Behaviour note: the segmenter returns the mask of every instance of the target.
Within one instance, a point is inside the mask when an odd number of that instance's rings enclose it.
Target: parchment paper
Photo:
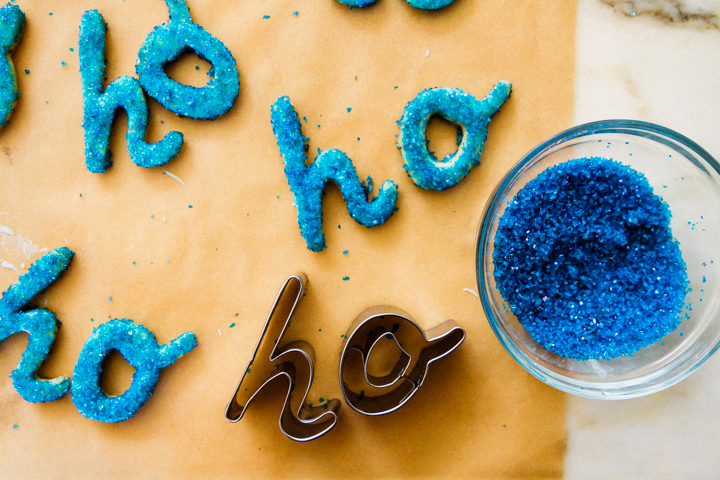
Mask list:
[[[67,397],[50,404],[28,404],[16,393],[8,376],[26,347],[26,335],[15,335],[0,346],[0,470],[2,478],[464,478],[561,478],[564,446],[564,396],[531,377],[504,351],[487,324],[478,299],[463,288],[476,290],[474,256],[478,221],[492,189],[513,163],[544,138],[570,126],[573,100],[575,4],[572,0],[532,1],[460,0],[436,14],[415,10],[400,0],[380,0],[372,8],[352,10],[334,0],[190,1],[192,17],[232,51],[240,71],[241,93],[232,111],[214,122],[178,118],[151,99],[149,140],[156,141],[172,129],[186,134],[180,155],[165,167],[143,169],[130,162],[125,143],[126,115],[118,115],[111,144],[114,166],[104,175],[86,171],[83,152],[82,99],[77,51],[78,28],[83,11],[96,7],[108,23],[108,81],[134,73],[137,51],[152,28],[168,20],[162,0],[16,0],[29,17],[25,35],[14,56],[22,94],[10,124],[0,131],[0,222],[15,234],[0,234],[0,255],[20,271],[0,267],[0,288],[5,289],[42,254],[23,255],[22,244],[51,249],[66,245],[77,253],[67,274],[36,302],[56,312],[62,324],[53,352],[40,373],[46,377],[71,374],[79,353],[94,326],[113,318],[129,318],[153,330],[162,344],[189,330],[197,334],[200,346],[162,373],[154,395],[132,420],[111,426],[83,418]],[[229,424],[223,410],[245,367],[282,281],[297,270],[307,272],[311,283],[286,339],[307,339],[316,350],[316,375],[309,400],[340,396],[337,374],[342,337],[353,318],[371,304],[392,304],[409,312],[426,329],[452,317],[467,330],[467,341],[453,354],[432,365],[424,387],[405,407],[387,416],[370,419],[343,407],[337,427],[320,440],[301,445],[284,438],[277,425],[282,397],[265,392],[240,424]],[[403,108],[422,88],[456,86],[482,99],[499,79],[513,82],[513,95],[492,121],[481,163],[457,187],[443,193],[422,191],[406,177],[395,141]],[[327,250],[310,253],[299,233],[295,209],[270,124],[270,105],[281,95],[288,95],[304,122],[312,160],[317,149],[340,148],[352,158],[361,178],[371,174],[377,185],[389,177],[400,184],[398,210],[384,226],[368,229],[352,221],[336,187],[330,186],[323,202]],[[209,65],[191,55],[167,69],[175,78],[201,86]],[[117,395],[129,385],[132,369],[116,355],[108,363],[103,385]],[[431,127],[431,146],[443,149],[454,136],[449,126]],[[180,177],[185,185],[162,173],[164,169]]]

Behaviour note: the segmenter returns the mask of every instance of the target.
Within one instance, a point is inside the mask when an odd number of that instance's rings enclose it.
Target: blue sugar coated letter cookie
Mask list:
[[[15,69],[11,58],[14,48],[21,39],[25,23],[25,16],[18,6],[7,3],[0,11],[0,128],[10,122],[8,120],[20,95],[17,88],[17,82]]]
[[[383,183],[377,197],[368,202],[367,195],[373,188],[369,177],[367,186],[363,187],[351,159],[342,151],[334,149],[319,152],[314,162],[307,167],[307,138],[302,134],[301,125],[297,114],[288,97],[283,95],[272,105],[271,122],[283,160],[285,172],[298,209],[298,221],[302,235],[311,251],[320,251],[326,247],[322,226],[322,198],[326,184],[330,179],[337,184],[347,204],[348,213],[359,223],[369,228],[384,223],[394,212],[397,199],[397,185],[389,179]]]
[[[458,184],[469,172],[473,166],[479,165],[479,160],[488,132],[488,124],[493,116],[511,95],[511,84],[503,81],[498,83],[484,99],[479,101],[473,96],[455,88],[435,88],[422,91],[406,107],[400,122],[400,135],[398,139],[398,146],[401,150],[405,169],[415,184],[422,188],[430,190],[446,190]],[[455,153],[440,161],[429,151],[426,135],[426,128],[429,120],[436,113],[450,122],[457,123],[462,127],[463,139]]]
[[[57,330],[61,326],[55,314],[45,309],[37,309],[21,311],[32,299],[46,289],[59,278],[68,267],[74,253],[67,248],[61,248],[46,254],[31,265],[28,272],[20,277],[19,281],[5,291],[0,302],[0,343],[13,334],[21,332],[28,332],[28,345],[17,367],[11,374],[14,386],[18,392],[26,401],[34,403],[54,401],[67,393],[70,383],[66,376],[48,380],[37,377],[37,371],[49,354],[56,337]]]
[[[670,227],[671,214],[666,203],[653,193],[651,186],[642,174],[622,164],[604,158],[584,158],[566,162],[547,169],[525,185],[509,203],[499,222],[493,255],[497,287],[518,320],[537,343],[558,355],[579,360],[615,358],[632,353],[659,340],[678,327],[689,283],[678,242],[673,239]]]
[[[424,10],[439,10],[453,3],[455,0],[405,0],[412,7]],[[337,0],[340,2],[348,6],[362,8],[375,4],[377,0]]]
[[[239,93],[239,76],[235,60],[230,52],[221,41],[215,38],[200,26],[193,23],[185,0],[166,0],[169,10],[169,22],[157,27],[149,34],[139,52],[136,70],[143,88],[164,107],[178,115],[199,119],[215,119],[230,110]],[[200,88],[180,84],[167,76],[163,67],[176,59],[182,54],[190,50],[194,51],[200,58],[212,64],[212,77],[207,86]]]
[[[83,416],[90,419],[108,423],[116,423],[132,418],[152,394],[161,371],[197,346],[196,336],[188,331],[167,345],[160,346],[155,338],[154,334],[144,327],[125,319],[114,319],[96,328],[83,347],[73,373],[71,392],[73,402]],[[132,385],[122,395],[110,397],[100,388],[100,379],[105,358],[113,350],[117,350],[135,369],[132,380]]]
[[[169,132],[162,140],[155,144],[147,144],[144,140],[148,122],[148,110],[144,94],[138,80],[127,76],[121,77],[112,82],[103,93],[103,78],[106,66],[105,45],[106,24],[98,10],[84,12],[80,27],[79,50],[80,68],[83,89],[86,166],[90,172],[103,173],[112,165],[109,144],[112,123],[117,109],[122,108],[126,110],[128,117],[127,144],[131,159],[137,166],[150,167],[164,165],[177,155],[183,143],[183,135],[179,132]]]
[[[355,8],[364,8],[372,5],[376,3],[377,0],[337,0],[341,3],[349,6]]]

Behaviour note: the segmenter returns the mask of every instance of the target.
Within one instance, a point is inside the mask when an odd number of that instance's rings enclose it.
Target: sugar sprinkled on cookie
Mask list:
[[[407,105],[399,122],[400,128],[398,143],[404,162],[404,168],[415,184],[422,188],[430,190],[446,190],[458,184],[470,171],[473,166],[479,165],[479,161],[488,133],[488,126],[491,119],[510,96],[512,87],[510,83],[502,81],[498,83],[483,100],[478,100],[473,96],[457,88],[435,88],[423,90]],[[436,114],[449,121],[461,125],[463,137],[456,152],[439,161],[428,147],[426,132],[428,121]]]
[[[425,10],[438,10],[446,7],[454,2],[456,0],[406,0],[407,4],[415,8]],[[338,0],[339,2],[351,7],[364,8],[375,4],[377,0]]]
[[[18,6],[8,3],[0,9],[0,128],[7,124],[20,95],[17,86],[16,71],[11,57],[15,47],[21,40],[25,22],[25,15]]]
[[[80,69],[82,80],[84,113],[83,124],[85,132],[85,153],[87,170],[103,174],[112,164],[109,144],[112,124],[117,110],[121,108],[126,110],[128,116],[127,147],[132,161],[138,166],[149,167],[164,165],[177,155],[183,143],[183,133],[173,131],[166,134],[162,140],[154,144],[145,142],[145,136],[148,124],[148,109],[142,88],[137,79],[127,76],[120,77],[114,81],[103,91],[103,79],[106,69],[105,45],[107,25],[97,9],[84,12],[80,25],[79,48]]]
[[[233,105],[239,93],[239,77],[235,59],[224,44],[201,27],[193,22],[185,0],[166,0],[169,11],[169,22],[156,27],[147,37],[138,54],[136,69],[140,82],[147,93],[167,109],[180,116],[185,116],[197,119],[214,119],[228,112]],[[212,64],[211,78],[207,86],[200,88],[181,84],[168,77],[163,67],[191,49],[201,58]]]
[[[678,327],[689,283],[678,242],[673,239],[670,227],[670,210],[666,203],[654,194],[646,178],[637,171],[612,160],[594,157],[568,161],[545,170],[524,186],[509,203],[499,222],[493,256],[497,286],[513,312],[525,329],[537,343],[561,356],[579,360],[615,358],[632,353],[659,340]]]
[[[46,254],[32,264],[27,273],[21,276],[17,282],[6,290],[0,300],[0,343],[13,334],[23,332],[28,333],[28,345],[17,367],[11,374],[14,386],[18,392],[26,401],[34,403],[54,401],[67,393],[70,382],[65,376],[47,380],[37,376],[37,371],[49,354],[56,337],[57,330],[61,325],[53,312],[43,309],[22,310],[39,294],[60,278],[69,265],[74,254],[69,248],[60,248]]]
[[[115,319],[101,325],[95,329],[84,345],[73,373],[71,391],[73,402],[83,416],[98,421],[110,423],[116,423],[132,418],[151,396],[153,392],[161,371],[197,346],[196,336],[190,332],[186,332],[168,344],[160,346],[153,333],[143,326],[126,319]],[[132,380],[132,384],[122,395],[109,397],[100,386],[101,373],[106,356],[113,350],[119,351],[135,370]]]
[[[319,152],[314,162],[307,167],[307,139],[302,133],[302,128],[297,114],[288,97],[283,95],[272,105],[271,118],[272,126],[283,161],[286,175],[298,209],[298,221],[302,235],[311,251],[321,251],[326,247],[322,225],[322,198],[327,181],[332,181],[338,185],[347,205],[348,212],[359,223],[369,228],[383,224],[394,212],[397,199],[397,185],[390,179],[383,183],[377,197],[368,202],[367,194],[372,190],[372,181],[370,177],[365,185],[361,183],[352,161],[344,152],[334,149]]]

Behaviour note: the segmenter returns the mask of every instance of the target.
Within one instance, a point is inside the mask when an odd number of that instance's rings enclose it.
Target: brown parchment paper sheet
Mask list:
[[[25,257],[22,243],[50,249],[68,245],[77,254],[67,274],[36,301],[55,312],[62,323],[52,354],[40,372],[43,376],[71,375],[79,353],[94,326],[113,318],[129,318],[150,328],[162,344],[189,330],[197,334],[200,346],[162,373],[154,395],[132,420],[111,426],[83,418],[67,397],[50,404],[27,404],[15,391],[8,376],[26,347],[26,335],[16,335],[0,345],[0,477],[7,478],[561,478],[564,447],[564,396],[526,374],[502,348],[486,322],[479,300],[463,288],[476,289],[474,259],[477,224],[492,189],[514,162],[543,139],[570,126],[573,101],[575,2],[571,0],[526,1],[460,0],[436,14],[415,10],[400,0],[380,0],[372,8],[351,10],[335,0],[189,1],[194,20],[224,42],[238,62],[242,90],[232,111],[214,122],[178,118],[151,99],[149,140],[156,141],[171,129],[185,133],[181,155],[164,167],[144,169],[130,162],[125,143],[126,115],[119,114],[112,139],[114,166],[105,174],[88,173],[83,158],[82,99],[77,51],[78,29],[83,11],[96,7],[108,23],[108,80],[133,74],[138,50],[151,29],[167,20],[167,8],[162,0],[16,0],[28,16],[25,35],[14,56],[22,94],[10,124],[0,131],[0,222],[15,234],[0,234],[0,256],[18,267],[19,272],[0,267],[0,289],[11,285],[41,254]],[[226,423],[223,411],[250,356],[278,290],[285,278],[296,271],[306,271],[311,282],[287,338],[311,341],[316,351],[316,376],[308,401],[341,396],[337,376],[341,337],[354,317],[371,304],[392,304],[409,312],[425,329],[451,317],[467,330],[467,341],[453,354],[432,365],[424,387],[404,408],[387,416],[370,419],[343,407],[337,427],[320,440],[300,445],[285,438],[277,427],[281,396],[264,393],[240,424]],[[459,185],[444,193],[420,190],[407,178],[395,140],[404,107],[422,88],[456,86],[482,99],[499,79],[513,82],[513,95],[493,120],[481,162]],[[270,105],[281,95],[289,95],[310,138],[310,160],[318,149],[340,148],[352,158],[361,178],[371,174],[377,186],[388,177],[400,184],[398,210],[384,226],[368,229],[352,221],[336,186],[330,186],[323,202],[327,250],[310,253],[299,233],[295,209],[270,124]],[[192,56],[169,69],[175,77],[201,86],[209,65]],[[116,357],[109,361],[105,384],[112,394],[128,387],[131,369]],[[172,171],[185,185],[162,173]]]

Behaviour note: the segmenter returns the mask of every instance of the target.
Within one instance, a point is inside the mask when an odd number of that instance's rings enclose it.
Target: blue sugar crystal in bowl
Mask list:
[[[485,313],[500,342],[525,369],[549,385],[571,393],[594,398],[629,398],[649,394],[673,385],[695,371],[720,345],[720,263],[713,258],[720,255],[720,164],[693,141],[663,127],[636,121],[612,120],[579,126],[550,138],[528,153],[502,180],[488,202],[478,236],[476,264],[479,291]]]

